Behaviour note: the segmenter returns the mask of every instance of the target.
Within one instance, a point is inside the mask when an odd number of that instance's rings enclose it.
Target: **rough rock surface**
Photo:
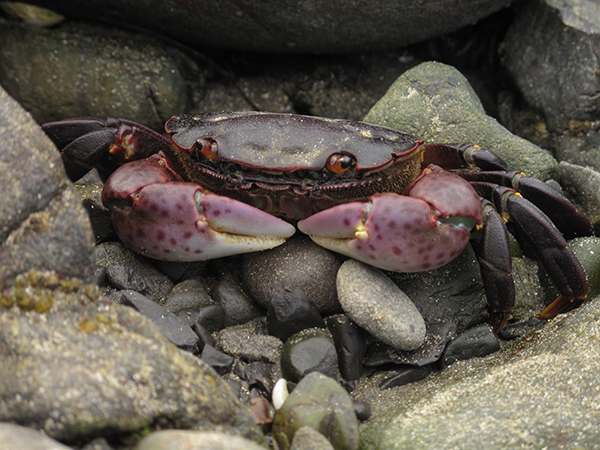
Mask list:
[[[94,241],[88,216],[82,206],[77,192],[66,177],[59,153],[51,142],[27,113],[0,86],[0,184],[3,194],[0,204],[0,285],[15,275],[31,269],[54,270],[66,276],[75,276],[91,281],[93,274],[92,256]]]
[[[91,0],[80,6],[68,0],[38,0],[37,3],[69,16],[112,22],[134,24],[194,45],[213,47],[275,52],[285,51],[326,53],[396,47],[426,39],[470,24],[509,4],[511,0],[467,0],[449,3],[445,0],[430,0],[426,2],[415,2],[411,0],[384,0],[373,3],[367,0],[354,1],[342,0],[318,0],[310,2],[283,0],[275,3],[262,0],[228,3],[174,1],[164,4],[142,0]]]
[[[531,333],[498,353],[479,360],[456,364],[449,369],[431,377],[425,382],[403,387],[395,396],[395,406],[366,424],[361,433],[361,448],[370,450],[396,448],[426,449],[480,448],[482,441],[488,449],[522,448],[597,448],[600,437],[599,427],[586,425],[597,424],[600,419],[600,384],[597,374],[600,369],[600,299],[596,298],[571,314],[557,318],[542,329]]]
[[[0,304],[0,359],[4,362],[0,366],[0,421],[16,423],[44,431],[49,436],[64,442],[85,441],[114,432],[123,433],[139,432],[159,426],[165,428],[213,429],[239,435],[261,442],[262,435],[225,383],[211,368],[190,353],[178,349],[145,317],[128,307],[99,299],[98,288],[75,281],[59,281],[56,276],[45,273],[30,272],[27,277],[18,278],[14,287],[3,292]],[[27,304],[35,299],[33,311]]]

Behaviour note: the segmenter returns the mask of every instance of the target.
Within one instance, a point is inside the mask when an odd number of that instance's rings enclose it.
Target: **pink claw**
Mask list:
[[[314,215],[298,223],[298,228],[309,236],[319,245],[382,269],[401,272],[418,272],[443,266],[460,254],[469,241],[471,228],[482,221],[482,215],[479,197],[467,182],[449,172],[427,169],[409,188],[408,195],[382,194],[371,196],[368,202],[356,202],[340,205]]]
[[[214,194],[204,193],[202,188],[196,184],[170,181],[145,185],[133,191],[116,191],[116,187],[123,186],[130,170],[135,169],[131,163],[115,172],[118,183],[108,180],[106,190],[113,196],[102,200],[113,210],[111,216],[114,228],[122,241],[135,251],[152,258],[174,261],[191,261],[204,260],[272,248],[285,242],[296,230],[292,225],[244,203]],[[132,175],[128,189],[137,183],[136,177]],[[118,174],[122,169],[124,173]]]

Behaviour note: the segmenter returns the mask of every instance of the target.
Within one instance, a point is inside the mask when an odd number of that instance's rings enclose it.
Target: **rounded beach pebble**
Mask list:
[[[343,309],[354,322],[382,341],[399,350],[413,350],[421,346],[425,339],[426,329],[424,320],[416,307],[408,297],[388,278],[379,270],[354,260],[349,260],[344,263],[338,271],[337,280],[338,297]]]

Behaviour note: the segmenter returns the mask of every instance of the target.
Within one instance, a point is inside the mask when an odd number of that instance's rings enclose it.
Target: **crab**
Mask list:
[[[296,115],[252,112],[225,112],[174,116],[164,126],[170,138],[126,119],[75,118],[46,124],[41,127],[61,150],[68,174],[75,181],[108,156],[121,165],[106,181],[101,198],[110,213],[117,236],[132,249],[151,258],[175,261],[204,260],[272,248],[285,242],[298,229],[319,245],[384,270],[406,272],[430,270],[445,265],[462,252],[474,231],[476,251],[491,312],[490,324],[496,331],[502,328],[510,316],[515,297],[507,222],[522,245],[536,256],[552,278],[561,295],[537,317],[550,318],[581,305],[590,288],[583,268],[564,240],[594,234],[589,221],[557,191],[544,182],[512,170],[492,152],[470,144],[424,144],[421,139],[390,129],[366,123]]]

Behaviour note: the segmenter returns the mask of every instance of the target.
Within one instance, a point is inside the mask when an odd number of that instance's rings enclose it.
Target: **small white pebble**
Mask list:
[[[275,409],[280,409],[289,395],[289,392],[287,386],[287,381],[281,377],[276,383],[272,391],[272,403]]]

